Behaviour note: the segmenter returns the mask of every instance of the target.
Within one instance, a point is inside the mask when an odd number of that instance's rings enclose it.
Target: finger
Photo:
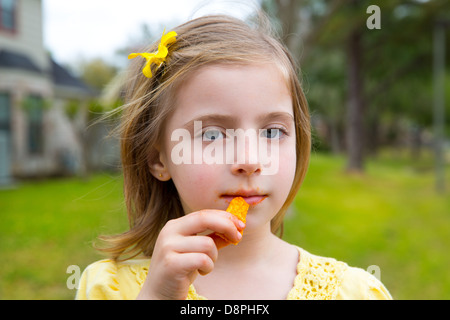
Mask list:
[[[240,232],[242,224],[238,219],[228,212],[220,210],[201,210],[187,215],[179,219],[183,219],[183,223],[180,223],[177,227],[180,234],[188,236],[189,235],[194,235],[209,230],[223,235],[232,242],[238,242],[241,237]]]
[[[205,236],[189,236],[187,237],[183,237],[182,241],[179,242],[174,249],[175,252],[182,253],[203,253],[208,255],[214,263],[216,261],[218,256],[218,252],[215,241],[211,237]]]
[[[181,268],[178,270],[183,270],[187,274],[191,273],[196,270],[202,275],[210,273],[214,268],[214,262],[207,254],[194,252],[189,252],[191,253],[186,253],[178,254],[175,264],[178,264],[174,267]]]
[[[231,242],[223,238],[223,237],[216,233],[213,233],[208,235],[214,242],[216,246],[217,250],[218,250],[231,244]]]

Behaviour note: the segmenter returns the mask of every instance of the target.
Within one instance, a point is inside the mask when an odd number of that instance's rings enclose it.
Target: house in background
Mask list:
[[[0,184],[7,183],[16,177],[46,176],[81,172],[86,164],[86,114],[88,101],[93,98],[93,92],[79,79],[73,76],[49,56],[43,44],[42,0],[0,0]],[[68,110],[75,105],[78,110],[75,117]]]

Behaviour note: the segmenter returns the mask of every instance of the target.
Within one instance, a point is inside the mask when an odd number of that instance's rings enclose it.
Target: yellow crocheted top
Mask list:
[[[300,257],[293,286],[287,296],[287,300],[306,299],[333,300],[356,299],[379,300],[392,299],[390,293],[378,279],[364,270],[359,268],[349,267],[346,263],[330,258],[316,256],[298,247]],[[150,259],[136,259],[117,263],[111,260],[103,260],[95,262],[87,267],[81,277],[78,290],[75,299],[90,299],[103,300],[118,299],[123,300],[136,298],[147,276]],[[206,298],[197,294],[195,287],[190,285],[187,300],[198,300]]]

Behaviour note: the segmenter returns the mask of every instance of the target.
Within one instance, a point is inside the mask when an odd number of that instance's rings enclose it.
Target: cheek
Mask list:
[[[286,176],[288,177],[290,176],[293,180],[294,178],[296,169],[296,165],[297,159],[295,150],[293,150],[284,160],[283,158],[282,167],[284,166],[286,168],[285,171]]]
[[[284,150],[280,158],[279,167],[279,171],[275,176],[272,185],[277,187],[273,190],[274,204],[275,206],[273,212],[276,213],[281,209],[285,202],[291,190],[294,181],[296,169],[296,156],[295,147],[293,148],[288,148]]]
[[[202,165],[190,165],[182,170],[185,177],[185,187],[190,189],[197,190],[197,192],[201,191],[205,191],[209,189],[214,186],[214,181],[217,180],[216,174],[217,170],[212,170],[208,166]]]
[[[218,171],[214,166],[200,165],[190,164],[192,165],[181,165],[172,170],[172,179],[180,196],[181,200],[185,207],[185,210],[196,211],[209,207],[213,204],[208,202],[216,198],[216,193],[218,189],[219,182]]]
[[[284,148],[280,150],[279,164],[279,168],[278,177],[279,181],[283,181],[283,185],[284,184],[291,186],[293,182],[295,176],[296,168],[296,161],[297,161],[295,145],[291,143]]]

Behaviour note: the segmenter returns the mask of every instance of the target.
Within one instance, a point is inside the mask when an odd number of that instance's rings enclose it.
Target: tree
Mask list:
[[[393,119],[392,124],[404,119],[420,133],[421,128],[429,128],[431,124],[431,103],[432,99],[431,74],[431,39],[434,20],[443,13],[450,12],[450,2],[440,0],[394,0],[380,4],[381,20],[380,29],[368,29],[366,22],[371,16],[366,9],[374,3],[366,0],[338,0],[334,1],[316,0],[290,1],[268,1],[263,1],[263,7],[282,25],[288,25],[280,30],[302,35],[304,46],[294,53],[301,62],[303,73],[309,81],[306,93],[313,114],[318,111],[323,118],[335,121],[326,121],[331,125],[345,113],[347,165],[347,169],[360,171],[364,169],[364,158],[368,151],[375,151],[382,132],[383,119]],[[386,137],[388,143],[390,138],[402,134],[400,126],[390,125],[394,134]],[[332,107],[326,98],[329,92],[339,93]],[[341,56],[345,59],[329,59],[334,56]],[[300,10],[301,12],[285,14],[290,11]],[[289,19],[300,19],[295,23]],[[447,53],[450,45],[447,41]],[[346,97],[345,109],[343,101]]]
[[[101,91],[114,77],[117,73],[117,67],[110,64],[100,58],[96,58],[88,60],[81,60],[78,64],[78,69],[80,73],[82,80],[87,84],[96,90]]]

